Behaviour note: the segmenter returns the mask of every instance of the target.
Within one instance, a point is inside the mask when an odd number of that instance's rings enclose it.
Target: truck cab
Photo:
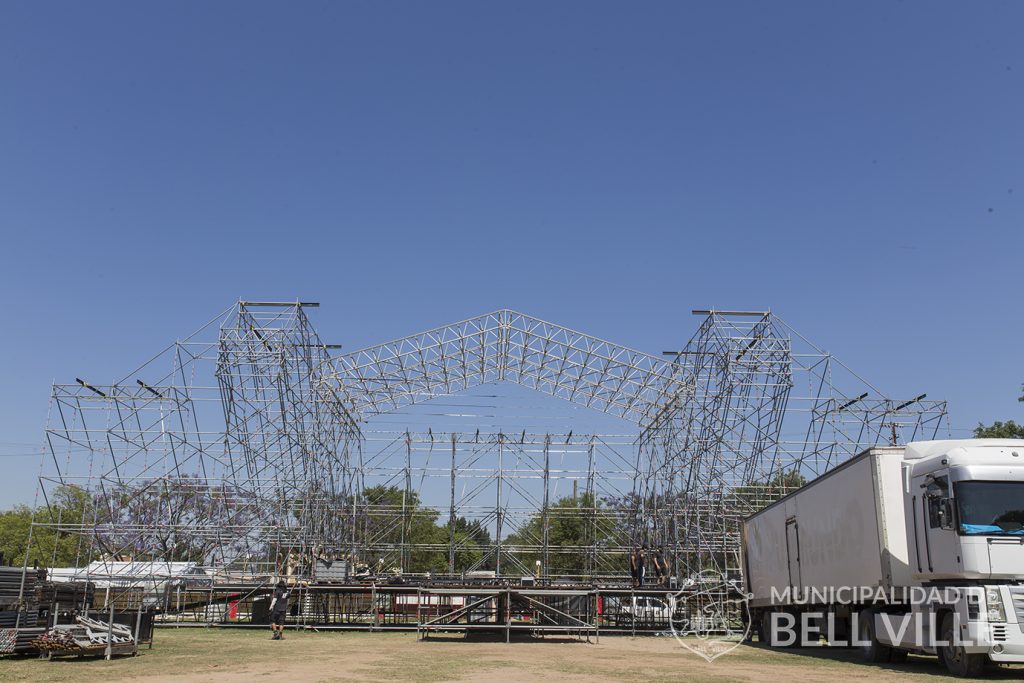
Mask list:
[[[795,640],[797,620],[815,624],[830,644],[859,646],[868,662],[900,662],[910,653],[936,655],[952,673],[962,676],[978,676],[987,662],[1024,663],[1024,440],[970,440],[913,442],[904,447],[872,447],[743,520],[744,572],[752,623],[763,641],[779,647]]]
[[[909,548],[908,559],[912,578],[923,587],[955,589],[949,592],[950,598],[913,606],[936,639],[945,643],[951,621],[963,645],[938,645],[933,650],[950,665],[952,659],[964,670],[950,669],[965,676],[979,673],[986,656],[995,661],[1024,661],[1024,440],[976,439],[972,440],[919,442],[906,446],[903,469],[906,530]]]
[[[904,471],[908,534],[913,552],[910,556],[912,575],[922,582],[968,579],[1004,581],[1019,581],[1024,569],[1024,441],[980,439],[976,440],[914,443],[906,447]]]

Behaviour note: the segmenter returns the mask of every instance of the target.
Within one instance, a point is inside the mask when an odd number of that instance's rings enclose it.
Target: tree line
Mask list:
[[[975,438],[1024,438],[1024,424],[1018,425],[1013,419],[1005,421],[995,421],[990,425],[979,424],[974,430],[974,434]],[[1024,393],[1018,397],[1018,402],[1024,402]],[[1024,391],[1024,385],[1022,385],[1022,391]]]
[[[36,525],[32,529],[33,509],[22,503],[0,513],[0,556],[6,564],[22,564],[28,552],[29,566],[80,566],[99,557],[136,554],[168,561],[212,562],[214,553],[228,553],[262,545],[262,554],[269,558],[283,549],[271,541],[244,537],[243,531],[258,526],[262,515],[273,514],[250,494],[227,484],[210,485],[197,477],[182,475],[91,491],[72,485],[58,486],[35,512]],[[348,509],[356,501],[355,540],[405,552],[397,561],[408,571],[444,573],[449,569],[448,546],[454,537],[456,572],[471,567],[494,568],[492,532],[480,521],[459,517],[444,520],[437,510],[423,505],[418,493],[391,486],[376,486],[364,490],[358,499],[335,499],[334,509]],[[667,532],[650,528],[650,520],[629,511],[643,510],[658,523],[652,511],[684,508],[689,501],[670,496],[639,498],[634,493],[618,498],[597,499],[590,493],[562,497],[502,538],[502,546],[521,549],[517,558],[526,570],[542,557],[540,547],[546,534],[548,548],[621,548],[624,543],[658,542]],[[754,510],[807,482],[798,471],[780,472],[767,481],[740,486],[724,494],[719,505]],[[548,554],[548,573],[578,573],[597,569],[594,558],[572,551]],[[975,438],[1024,438],[1024,425],[1009,420],[977,425]],[[626,555],[605,552],[601,563],[625,566]],[[193,528],[224,529],[225,534],[191,533]],[[301,506],[291,513],[299,517]],[[336,520],[349,525],[353,520]]]

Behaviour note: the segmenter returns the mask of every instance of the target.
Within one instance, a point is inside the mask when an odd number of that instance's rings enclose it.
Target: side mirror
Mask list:
[[[949,485],[946,476],[938,477],[931,475],[927,475],[922,485],[925,490],[925,496],[932,498],[943,498],[947,496],[949,491]]]

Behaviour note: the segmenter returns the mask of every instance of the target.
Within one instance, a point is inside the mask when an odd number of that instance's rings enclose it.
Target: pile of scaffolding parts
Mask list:
[[[129,627],[117,624],[107,624],[87,617],[77,616],[74,624],[58,625],[43,634],[31,643],[42,653],[50,655],[105,655],[109,642],[111,655],[136,654],[136,643]]]

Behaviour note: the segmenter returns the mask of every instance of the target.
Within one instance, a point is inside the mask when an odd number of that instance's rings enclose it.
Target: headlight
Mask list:
[[[993,622],[1006,622],[1005,612],[1000,591],[998,587],[986,587],[985,591],[987,607],[987,613],[988,621]]]

